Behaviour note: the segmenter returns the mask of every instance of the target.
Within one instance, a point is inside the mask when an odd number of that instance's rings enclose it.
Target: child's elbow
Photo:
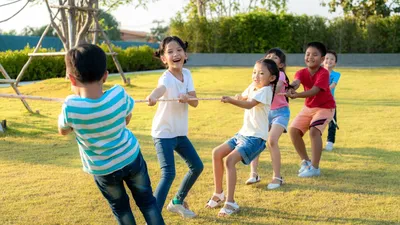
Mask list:
[[[63,136],[64,136],[70,133],[72,131],[70,129],[66,130],[67,129],[58,128],[58,133]]]

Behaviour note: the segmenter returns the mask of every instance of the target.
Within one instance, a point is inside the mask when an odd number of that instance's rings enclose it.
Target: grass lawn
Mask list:
[[[235,198],[241,208],[241,213],[228,218],[217,218],[218,209],[208,210],[203,207],[213,192],[213,182],[211,158],[212,149],[234,135],[242,127],[243,109],[216,101],[202,101],[196,109],[189,109],[189,136],[205,165],[204,171],[186,199],[198,217],[184,220],[164,209],[163,215],[167,224],[357,224],[400,224],[400,153],[399,149],[400,117],[400,68],[378,68],[374,69],[338,68],[342,75],[336,91],[339,127],[334,152],[323,152],[321,163],[322,176],[315,178],[297,178],[300,160],[286,134],[280,140],[282,159],[282,173],[287,183],[279,189],[267,191],[266,186],[272,175],[271,163],[268,151],[264,151],[261,155],[259,170],[262,178],[261,182],[253,186],[243,185],[249,174],[249,166],[238,165],[238,181]],[[117,224],[106,201],[102,197],[91,176],[83,172],[77,145],[72,134],[63,138],[57,134],[57,118],[62,104],[39,101],[27,101],[34,110],[40,109],[40,115],[28,113],[19,100],[0,98],[0,119],[7,119],[9,130],[4,134],[0,134],[0,224]],[[193,68],[192,72],[198,97],[216,97],[241,93],[251,81],[252,68]],[[157,107],[149,107],[143,103],[137,103],[129,127],[138,138],[149,170],[154,190],[161,175],[150,134],[152,119]],[[71,93],[69,83],[63,79],[50,79],[36,84],[20,87],[22,94],[62,98]],[[144,99],[157,84],[158,77],[162,74],[150,74],[128,75],[133,85],[125,89],[136,99]],[[177,175],[166,202],[173,197],[187,169],[183,160],[176,156]],[[300,111],[304,99],[290,100],[291,120]],[[106,89],[121,82],[120,77],[110,77],[105,85]],[[139,210],[132,201],[132,206],[139,225],[145,223]],[[0,93],[13,93],[12,88],[0,88]],[[287,71],[291,78],[298,68],[290,67]],[[305,139],[309,154],[310,141],[307,133]],[[323,136],[325,144],[326,131]]]

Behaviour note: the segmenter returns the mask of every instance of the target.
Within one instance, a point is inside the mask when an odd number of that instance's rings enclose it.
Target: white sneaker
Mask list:
[[[333,150],[333,146],[335,144],[331,142],[327,142],[325,148],[326,151],[332,151]]]
[[[316,167],[315,169],[312,165],[310,166],[297,176],[302,177],[307,177],[320,176],[320,168],[316,169]]]
[[[192,211],[186,208],[181,204],[173,204],[172,200],[168,205],[167,208],[168,211],[180,214],[182,217],[187,218],[192,218],[196,216],[196,214]]]
[[[311,165],[311,161],[303,160],[302,160],[300,169],[299,169],[298,173],[302,173],[307,167]]]

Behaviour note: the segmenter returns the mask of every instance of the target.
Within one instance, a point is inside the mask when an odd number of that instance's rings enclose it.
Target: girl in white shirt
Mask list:
[[[244,120],[243,126],[237,134],[229,140],[217,147],[212,151],[215,192],[206,205],[207,208],[214,208],[222,204],[225,200],[222,184],[224,165],[226,166],[227,186],[227,197],[224,205],[219,212],[218,216],[228,216],[239,211],[239,206],[234,200],[234,194],[236,182],[236,170],[235,165],[241,161],[247,165],[261,153],[265,148],[265,144],[268,139],[268,115],[276,86],[279,76],[279,70],[275,62],[270,59],[261,59],[255,64],[252,76],[253,82],[241,95],[236,95],[234,99],[223,95],[221,102],[229,103],[245,109]],[[225,164],[222,160],[226,157]]]
[[[177,213],[186,218],[191,218],[196,216],[194,212],[188,209],[187,203],[183,201],[193,185],[203,170],[204,166],[196,151],[187,136],[188,132],[188,106],[197,107],[198,101],[189,100],[189,98],[196,98],[196,94],[193,83],[190,71],[182,67],[187,59],[186,50],[188,46],[187,42],[184,43],[179,37],[173,36],[164,38],[160,45],[159,49],[156,54],[168,68],[159,79],[157,88],[155,88],[147,98],[149,106],[154,106],[158,99],[166,99],[177,98],[180,100],[175,102],[167,101],[160,101],[152,124],[152,135],[161,169],[161,179],[154,193],[161,211],[175,176],[174,150],[184,159],[189,169],[182,182],[176,195],[167,206],[167,210],[172,212]]]

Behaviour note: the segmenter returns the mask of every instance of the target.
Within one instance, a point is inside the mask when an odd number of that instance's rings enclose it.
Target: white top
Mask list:
[[[242,127],[238,133],[244,136],[252,136],[261,138],[267,141],[268,135],[268,129],[269,123],[268,118],[268,114],[270,110],[272,97],[273,94],[271,86],[266,86],[262,88],[257,90],[253,85],[250,85],[242,94],[243,97],[248,97],[248,101],[251,101],[253,99],[260,103],[250,109],[245,109],[244,118],[244,122]]]
[[[155,115],[153,119],[151,136],[157,138],[173,138],[179,136],[187,136],[188,132],[188,103],[180,103],[176,101],[170,101],[166,102],[160,101]],[[178,98],[180,94],[186,94],[190,92],[195,91],[190,71],[187,69],[183,68],[182,72],[183,74],[183,83],[179,80],[172,74],[167,70],[163,74],[159,79],[158,84],[159,86],[162,85],[166,87],[166,91],[160,99],[165,99]]]

